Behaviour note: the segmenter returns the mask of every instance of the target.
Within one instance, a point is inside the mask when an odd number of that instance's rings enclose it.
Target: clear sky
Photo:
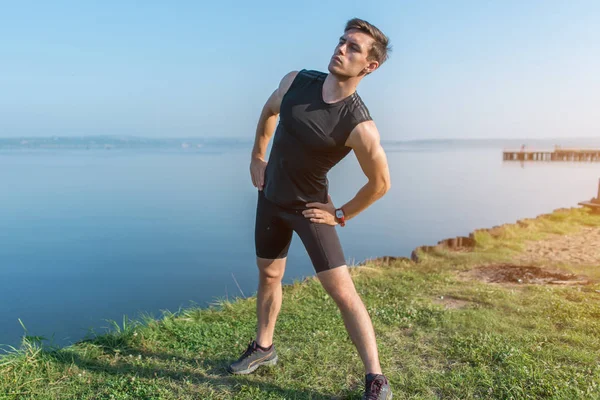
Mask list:
[[[348,19],[358,16],[376,25],[389,36],[394,49],[388,62],[361,82],[358,90],[368,106],[385,140],[445,138],[600,137],[600,0],[475,0],[301,1],[112,1],[26,1],[1,2],[0,23],[0,137],[30,136],[131,135],[153,137],[217,136],[253,138],[261,106],[286,72],[305,68],[326,71],[327,63]]]

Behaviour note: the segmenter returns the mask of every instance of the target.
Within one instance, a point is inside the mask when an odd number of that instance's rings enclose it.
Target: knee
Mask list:
[[[259,278],[261,283],[266,284],[275,284],[280,283],[283,277],[283,268],[278,261],[271,262],[259,261],[257,264],[259,271]]]
[[[341,290],[336,290],[334,289],[327,292],[336,303],[339,307],[346,308],[352,307],[355,302],[359,299],[358,295],[355,290],[347,290],[349,291]]]
[[[268,270],[259,270],[259,278],[262,283],[269,284],[274,284],[279,283],[282,281],[283,275],[277,272],[273,271],[266,269]]]

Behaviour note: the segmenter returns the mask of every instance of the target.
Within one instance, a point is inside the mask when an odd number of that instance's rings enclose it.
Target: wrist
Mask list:
[[[344,227],[347,220],[346,215],[343,209],[344,208],[339,207],[341,208],[335,209],[335,211],[334,216],[335,220],[340,226]]]

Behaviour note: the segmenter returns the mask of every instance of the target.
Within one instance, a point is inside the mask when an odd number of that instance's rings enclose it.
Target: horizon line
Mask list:
[[[74,135],[62,136],[58,135],[40,136],[31,136],[27,135],[10,137],[0,137],[0,140],[37,139],[73,139],[96,138],[101,138],[155,140],[220,140],[227,141],[231,140],[254,141],[254,137],[238,136],[229,136],[225,137],[217,136],[181,136],[177,137],[155,136],[146,136],[115,134],[105,134],[103,135]],[[518,141],[539,141],[562,140],[591,140],[595,139],[600,140],[600,134],[596,136],[562,137],[559,136],[549,137],[494,137],[490,138],[476,137],[450,137],[446,138],[434,137],[403,139],[387,139],[381,138],[381,142],[409,142],[432,141]]]

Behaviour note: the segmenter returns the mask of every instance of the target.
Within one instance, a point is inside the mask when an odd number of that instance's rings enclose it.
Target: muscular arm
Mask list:
[[[380,143],[380,136],[374,121],[366,121],[356,126],[347,140],[346,145],[352,148],[362,169],[368,180],[368,181],[358,192],[354,198],[342,206],[347,220],[353,218],[383,196],[391,187],[389,170],[386,155]]]
[[[280,112],[281,101],[291,85],[298,72],[299,71],[292,71],[283,77],[278,87],[270,96],[264,106],[258,121],[256,132],[255,140],[252,152],[252,159],[257,158],[265,162],[267,146],[274,132],[277,119]]]
[[[274,132],[277,118],[280,112],[280,108],[283,97],[290,87],[298,72],[292,71],[283,77],[277,89],[271,95],[263,107],[257,126],[254,144],[251,155],[250,170],[251,179],[254,186],[261,190],[264,188],[264,177],[267,163],[265,159],[268,144]]]

